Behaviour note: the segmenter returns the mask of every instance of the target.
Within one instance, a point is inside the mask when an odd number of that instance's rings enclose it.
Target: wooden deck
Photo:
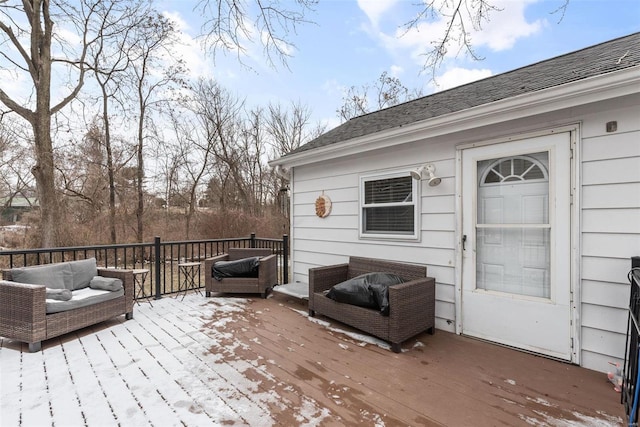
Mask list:
[[[205,298],[195,293],[182,300],[169,297],[134,307],[134,320],[125,322],[122,318],[44,343],[42,352],[29,354],[24,345],[0,338],[0,426],[102,426],[239,425],[262,426],[274,425],[467,426],[607,426],[622,425],[624,418],[620,397],[603,374],[440,331],[433,335],[424,334],[404,344],[402,354],[394,354],[380,342],[327,319],[307,319],[305,302],[278,293],[267,299]]]

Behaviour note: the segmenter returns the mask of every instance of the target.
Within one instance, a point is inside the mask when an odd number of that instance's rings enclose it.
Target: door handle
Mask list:
[[[466,234],[462,236],[462,249],[463,251],[466,250],[466,244],[467,236]]]

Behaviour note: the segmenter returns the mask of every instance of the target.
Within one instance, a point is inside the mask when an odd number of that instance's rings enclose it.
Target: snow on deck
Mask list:
[[[59,340],[46,341],[42,352],[34,353],[16,351],[16,343],[5,343],[0,351],[1,381],[0,425],[6,426],[30,426],[57,425],[61,426],[152,425],[156,426],[271,425],[276,422],[270,416],[270,406],[282,406],[278,394],[261,391],[258,387],[259,379],[246,377],[245,372],[253,367],[250,361],[224,358],[242,346],[221,329],[230,318],[223,315],[209,326],[206,334],[201,330],[208,312],[213,308],[220,314],[242,312],[245,299],[219,299],[206,301],[198,295],[190,295],[178,304],[172,297],[155,302],[152,309],[147,303],[134,308],[134,320],[125,322],[122,318],[76,334],[67,335],[61,344]],[[297,416],[301,423],[315,424],[325,413],[310,400],[299,408]]]
[[[114,426],[327,425],[521,425],[612,426],[622,424],[620,398],[607,383],[606,375],[439,331],[433,336],[425,334],[403,345],[403,355],[390,352],[386,343],[324,319],[308,319],[303,301],[289,301],[285,295],[275,295],[265,300],[258,298],[205,298],[194,293],[183,300],[170,297],[134,306],[134,319],[126,322],[123,317],[44,343],[42,352],[28,354],[26,346],[0,337],[0,426]]]

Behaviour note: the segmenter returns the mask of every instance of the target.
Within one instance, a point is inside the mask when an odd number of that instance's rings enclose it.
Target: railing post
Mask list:
[[[256,248],[256,236],[255,232],[253,232],[251,233],[250,242],[250,248]]]
[[[289,269],[288,271],[289,264],[289,260],[288,262],[289,256],[288,257],[289,249],[289,236],[286,234],[284,234],[282,239],[283,243],[283,283],[281,284],[287,284],[289,281]]]
[[[156,292],[155,299],[157,300],[162,298],[161,283],[161,273],[160,275],[161,261],[160,255],[161,247],[161,241],[159,236],[154,237],[154,254],[155,276],[155,294]]]

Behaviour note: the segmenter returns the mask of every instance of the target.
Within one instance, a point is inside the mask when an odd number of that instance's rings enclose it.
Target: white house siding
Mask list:
[[[579,190],[577,196],[580,230],[577,237],[577,262],[575,298],[580,304],[577,310],[579,359],[582,366],[601,371],[611,370],[608,361],[619,361],[624,355],[629,285],[627,278],[631,256],[640,255],[640,94],[515,120],[508,120],[494,125],[380,150],[318,163],[295,167],[292,185],[293,222],[292,243],[294,281],[307,282],[309,268],[345,262],[350,255],[355,255],[409,262],[428,265],[428,275],[436,277],[436,328],[455,332],[456,302],[455,279],[457,214],[455,210],[456,185],[455,170],[456,146],[472,142],[483,142],[556,128],[575,125],[579,130],[577,149]],[[413,168],[425,163],[434,163],[443,182],[438,187],[429,187],[423,182],[421,198],[421,238],[419,242],[388,241],[359,239],[359,175],[388,169]],[[323,219],[316,217],[314,202],[323,191],[333,202],[331,215]],[[608,121],[617,121],[618,131],[607,134],[605,126]]]
[[[631,256],[640,256],[640,96],[634,96],[617,103],[618,108],[607,108],[583,117],[581,144],[581,272],[581,365],[601,371],[610,369],[609,361],[620,361],[624,356],[629,296],[629,283],[627,277]],[[611,133],[606,133],[606,122],[617,121],[618,131]]]

